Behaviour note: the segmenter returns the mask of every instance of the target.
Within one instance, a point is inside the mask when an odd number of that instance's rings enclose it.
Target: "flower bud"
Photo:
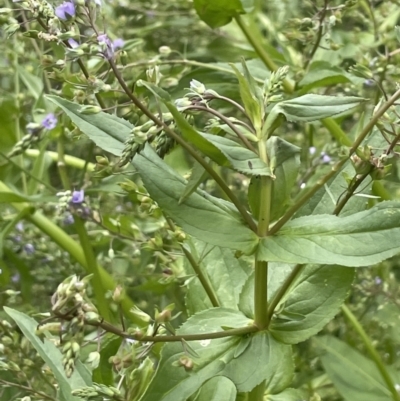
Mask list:
[[[94,105],[84,105],[78,109],[78,113],[86,115],[89,115],[96,114],[102,111],[101,107]]]

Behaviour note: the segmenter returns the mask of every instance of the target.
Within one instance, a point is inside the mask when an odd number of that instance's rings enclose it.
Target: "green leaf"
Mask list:
[[[199,186],[206,180],[208,176],[207,172],[201,164],[195,161],[193,166],[191,175],[183,192],[178,202],[181,203],[195,191],[196,191]],[[212,167],[212,162],[207,160],[209,165]]]
[[[154,377],[141,401],[184,401],[193,394],[207,381],[215,376],[224,376],[234,383],[238,392],[248,392],[265,379],[269,389],[278,391],[282,387],[288,385],[292,379],[293,371],[293,365],[290,346],[280,343],[273,339],[269,333],[264,332],[247,337],[229,337],[213,340],[190,341],[190,345],[199,356],[193,359],[194,367],[192,371],[185,371],[184,367],[176,366],[180,358],[187,355],[181,343],[169,343],[165,345],[161,353],[161,359]],[[189,334],[220,331],[224,326],[235,328],[244,327],[252,322],[243,316],[240,312],[224,308],[214,308],[192,316],[178,331],[179,334]],[[240,353],[235,352],[239,347]],[[241,346],[243,341],[246,346]]]
[[[382,378],[382,377],[375,364],[370,360],[344,342],[330,336],[323,336],[315,339],[317,345],[325,351],[320,357],[321,361],[326,372],[341,395],[347,401],[363,401],[367,400],[382,401],[392,401],[393,397]],[[399,373],[392,373],[394,382],[398,382],[399,378]]]
[[[252,122],[256,130],[260,128],[262,119],[264,115],[264,106],[262,97],[260,93],[260,90],[249,72],[246,65],[244,61],[242,63],[244,75],[238,70],[234,64],[231,64],[232,69],[234,70],[237,78],[239,82],[240,96],[247,114]]]
[[[296,401],[305,400],[307,396],[306,396],[305,392],[300,390],[291,388],[286,388],[283,392],[276,394],[268,394],[266,400],[269,401]]]
[[[308,94],[303,96],[290,100],[279,103],[274,107],[278,108],[288,121],[299,121],[308,122],[330,117],[334,115],[342,113],[358,105],[362,102],[366,101],[366,99],[357,97],[351,97],[329,96],[313,94]]]
[[[293,265],[278,263],[271,262],[268,266],[269,271],[268,278],[268,303],[272,300],[282,284],[293,269]],[[246,281],[240,294],[239,303],[239,310],[243,312],[247,317],[254,319],[254,270]]]
[[[211,1],[207,0],[194,0],[194,6],[197,13],[202,20],[208,24],[211,28],[215,28],[223,26],[229,23],[236,14],[240,14],[252,11],[252,3],[248,0],[215,0]]]
[[[274,124],[277,119],[282,115],[289,121],[309,122],[318,120],[333,116],[344,112],[358,105],[367,99],[357,97],[333,96],[329,96],[313,94],[308,94],[303,96],[278,103],[272,108],[266,120],[264,132],[271,134],[273,128],[276,128]]]
[[[340,83],[346,83],[354,81],[356,83],[364,80],[359,80],[340,67],[331,65],[331,63],[324,61],[316,61],[311,64],[308,72],[298,84],[301,93],[306,93],[312,89],[318,87],[325,87],[333,85]]]
[[[42,79],[37,76],[32,74],[29,72],[24,68],[20,66],[17,67],[18,74],[24,84],[32,96],[37,100],[40,98],[43,92],[43,83]]]
[[[213,288],[219,302],[220,306],[236,309],[239,302],[239,298],[242,288],[248,277],[249,268],[242,260],[235,258],[233,251],[213,246],[197,241],[192,241],[191,252],[195,259],[198,263],[203,273],[207,278]],[[190,281],[186,297],[186,304],[187,310],[190,315],[212,307],[211,303],[208,298],[199,280],[197,278]],[[188,273],[193,273],[192,267],[188,267]]]
[[[81,387],[89,386],[93,383],[84,380],[76,369],[70,378],[67,378],[64,371],[62,363],[62,353],[57,349],[53,343],[46,339],[42,342],[40,338],[34,334],[38,324],[34,319],[18,311],[5,306],[4,307],[4,311],[16,322],[20,329],[41,357],[49,367],[54,375],[60,388],[62,394],[65,400],[70,401],[79,401],[79,398],[74,397],[71,395],[71,391]]]
[[[102,344],[102,348],[100,352],[100,362],[98,367],[93,370],[93,382],[100,383],[111,386],[114,384],[113,365],[109,362],[109,358],[117,354],[118,350],[121,345],[122,339],[113,335],[114,336],[103,338]]]
[[[305,340],[318,333],[338,312],[340,307],[347,297],[352,285],[355,271],[351,268],[340,266],[306,266],[301,273],[286,296],[281,301],[277,308],[271,323],[270,329],[273,336],[279,341],[290,344],[295,344]]]
[[[340,171],[322,188],[296,213],[295,218],[309,215],[328,214],[333,212],[337,202],[343,194],[348,185],[345,177],[354,177],[356,173],[351,163],[352,162],[347,162],[342,170]],[[365,209],[366,199],[359,196],[352,196],[350,199],[342,210],[340,216],[342,217],[356,213]],[[372,184],[363,190],[364,193],[369,193]],[[331,201],[333,196],[335,202]]]
[[[270,161],[270,165],[276,178],[273,180],[271,210],[271,222],[281,217],[289,204],[291,199],[291,195],[293,187],[296,181],[300,164],[300,148],[299,148],[280,138],[274,136],[268,139],[267,144],[268,157]]]
[[[211,143],[222,152],[227,159],[231,167],[237,171],[250,175],[254,175],[271,176],[271,170],[255,153],[234,141],[224,137],[203,133],[199,134]]]
[[[338,217],[330,215],[317,215],[302,217],[293,220],[288,223],[276,234],[262,239],[258,251],[259,260],[292,263],[305,263],[338,264],[346,266],[365,266],[378,263],[400,252],[400,202],[383,202],[370,209],[344,217]]]
[[[237,393],[236,388],[233,382],[228,379],[224,377],[214,377],[207,381],[201,388],[198,394],[195,399],[195,401],[235,401]]]
[[[258,242],[258,237],[242,222],[241,217],[231,204],[213,197],[202,191],[198,190],[179,205],[180,194],[184,191],[186,184],[185,180],[177,174],[157,156],[150,146],[146,146],[143,152],[135,157],[132,163],[139,173],[149,193],[165,212],[171,217],[189,234],[205,242],[225,248],[239,250],[245,253],[251,253]]]
[[[141,86],[145,87],[156,97],[166,101],[170,101],[171,97],[168,92],[156,85],[150,82],[149,82],[142,80],[138,80],[136,83],[137,86]]]
[[[83,132],[102,149],[115,155],[120,156],[125,147],[124,143],[131,133],[133,125],[127,121],[114,115],[108,114],[104,112],[100,112],[96,114],[83,114],[79,113],[79,110],[82,106],[57,96],[49,95],[45,97],[53,102],[63,110],[77,127]]]

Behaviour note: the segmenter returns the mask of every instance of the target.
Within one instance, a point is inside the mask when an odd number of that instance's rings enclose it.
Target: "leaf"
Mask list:
[[[176,365],[180,358],[187,355],[184,349],[180,343],[169,343],[165,345],[161,353],[161,359],[154,377],[141,401],[184,401],[201,387],[203,383],[215,376],[224,376],[234,383],[238,392],[248,392],[265,379],[271,389],[287,386],[292,379],[293,371],[293,364],[291,354],[291,347],[280,343],[273,339],[269,333],[264,332],[250,336],[250,344],[245,347],[240,346],[242,342],[248,343],[248,338],[229,337],[213,340],[190,341],[190,345],[199,356],[193,359],[194,367],[191,371],[187,371],[182,367]],[[199,313],[193,316],[178,330],[178,334],[190,334],[220,331],[224,325],[235,328],[247,326],[251,321],[244,317],[240,312],[224,308],[214,308]],[[235,350],[239,347],[242,351],[235,359]]]
[[[298,84],[301,93],[306,93],[310,90],[317,87],[325,87],[340,83],[346,83],[351,82],[355,83],[364,81],[354,77],[345,70],[326,61],[316,61],[311,64],[308,72]]]
[[[356,174],[351,162],[347,162],[342,170],[337,173],[327,184],[328,192],[325,186],[322,188],[296,213],[295,218],[310,215],[327,214],[332,213],[338,200],[343,194],[348,185],[346,181],[346,176],[352,177]],[[342,217],[356,213],[365,209],[366,200],[357,196],[352,196],[339,215]],[[370,185],[369,188],[364,190],[363,192],[369,192]],[[331,194],[336,202],[333,204]]]
[[[70,401],[79,401],[79,398],[71,396],[71,391],[81,387],[91,386],[92,383],[84,380],[76,369],[70,378],[67,378],[64,371],[62,363],[62,354],[53,343],[46,339],[45,338],[43,343],[40,338],[34,334],[38,324],[34,319],[18,311],[5,306],[4,305],[4,310],[17,324],[25,336],[30,342],[51,370],[55,377],[65,400]]]
[[[212,28],[221,27],[229,23],[236,14],[241,14],[245,12],[250,12],[253,8],[252,3],[247,0],[215,0],[211,1],[207,0],[194,0],[194,7],[200,18]]]
[[[276,311],[271,323],[270,329],[273,336],[279,341],[289,344],[295,344],[305,340],[318,333],[338,312],[340,307],[347,297],[352,285],[355,271],[351,268],[340,266],[325,266],[305,266],[299,277],[294,283],[292,288],[282,300],[275,310]]]
[[[270,168],[253,152],[234,141],[224,137],[203,133],[199,134],[211,143],[222,152],[227,159],[231,167],[236,170],[245,174],[254,175],[271,176]]]
[[[375,364],[370,360],[344,342],[330,336],[323,336],[315,339],[317,345],[325,351],[320,357],[323,366],[329,377],[339,392],[346,401],[363,401],[367,400],[382,401],[392,401],[393,397],[382,378],[382,377]],[[392,374],[394,382],[398,382],[400,376],[396,373]]]
[[[179,204],[183,202],[187,198],[206,180],[208,176],[207,172],[201,164],[195,161],[193,166],[191,175],[183,192],[179,200]],[[207,160],[209,165],[212,167],[212,162]]]
[[[258,260],[292,263],[305,263],[338,264],[345,266],[366,266],[380,262],[400,252],[400,202],[383,202],[368,210],[345,217],[338,217],[330,215],[317,215],[302,217],[293,220],[288,223],[276,234],[262,239],[258,251]]]
[[[268,278],[268,303],[272,300],[279,289],[287,277],[293,270],[293,265],[278,263],[271,262],[268,266],[269,271]],[[247,317],[254,319],[254,270],[249,277],[244,285],[240,294],[239,305],[239,310],[243,312]]]
[[[240,96],[247,114],[252,122],[257,131],[261,126],[262,119],[264,116],[264,105],[262,96],[258,87],[248,70],[245,62],[242,60],[242,64],[244,75],[238,70],[234,64],[231,64],[231,66],[235,72],[237,78],[239,82]]]
[[[239,298],[242,288],[248,277],[248,271],[247,266],[244,266],[245,263],[235,257],[233,251],[213,246],[197,241],[192,241],[191,252],[201,269],[213,288],[219,302],[220,306],[236,309],[239,302]],[[212,307],[206,293],[197,277],[189,282],[186,298],[186,304],[187,310],[190,315]],[[188,272],[192,273],[193,269],[189,267]]]
[[[295,401],[306,400],[306,396],[305,392],[300,390],[291,388],[286,388],[283,392],[276,394],[271,394],[267,395],[266,401]]]
[[[29,72],[24,68],[20,66],[17,66],[17,68],[18,74],[21,79],[21,80],[29,91],[32,96],[37,100],[40,98],[43,92],[43,83],[42,79],[37,76],[32,74]]]
[[[365,101],[367,99],[356,97],[334,96],[329,96],[313,94],[308,94],[303,96],[278,103],[272,108],[265,122],[266,126],[264,131],[270,134],[272,133],[272,129],[277,127],[273,124],[277,121],[282,114],[288,121],[311,122],[333,116],[344,112],[356,106],[360,103]]]
[[[168,92],[156,85],[150,82],[149,82],[142,80],[138,80],[136,83],[137,86],[141,86],[145,87],[154,95],[158,98],[159,98],[166,101],[170,101],[171,97]]]
[[[199,392],[194,401],[235,401],[237,392],[235,386],[232,381],[224,377],[214,377],[207,381],[201,388]]]
[[[102,347],[100,354],[100,362],[98,367],[93,370],[93,382],[100,383],[111,386],[114,384],[113,365],[109,362],[109,358],[117,354],[119,348],[121,344],[122,340],[120,337],[112,336],[107,338],[103,338]]]
[[[49,95],[45,97],[53,102],[63,110],[77,127],[83,132],[102,149],[115,155],[120,157],[125,147],[124,143],[131,133],[133,125],[126,120],[113,115],[102,112],[95,114],[83,114],[79,113],[79,110],[82,106],[57,96]]]
[[[258,237],[241,221],[241,217],[233,208],[229,202],[224,202],[198,190],[179,205],[180,194],[185,190],[186,182],[158,157],[150,147],[146,146],[143,152],[135,157],[132,163],[139,173],[149,193],[165,212],[172,218],[189,234],[205,242],[225,248],[239,250],[245,253],[251,253],[258,242]]]

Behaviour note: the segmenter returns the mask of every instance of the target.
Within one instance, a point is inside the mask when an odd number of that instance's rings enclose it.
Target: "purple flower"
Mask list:
[[[73,38],[69,38],[71,39],[68,39],[68,43],[72,49],[74,49],[78,47],[79,47],[79,43],[75,40]]]
[[[325,153],[323,151],[321,154],[321,158],[323,163],[329,163],[331,161],[331,157]]]
[[[66,20],[74,16],[75,14],[75,6],[73,2],[63,2],[62,4],[57,7],[56,6],[55,12],[56,16],[60,19],[62,20]]]
[[[48,113],[42,121],[41,124],[45,129],[51,130],[55,128],[57,124],[57,119],[53,113]]]
[[[78,191],[73,191],[72,196],[71,202],[75,204],[82,204],[84,201],[84,191],[83,189]]]
[[[316,151],[316,147],[313,146],[309,148],[309,153],[310,155],[314,155]]]
[[[15,227],[17,231],[22,232],[24,231],[24,226],[23,222],[19,221],[16,225]]]
[[[114,40],[112,44],[113,44],[114,48],[114,49],[118,49],[123,47],[125,43],[125,42],[122,38],[118,38]]]
[[[381,278],[377,276],[374,280],[376,285],[378,285],[382,284],[382,280]]]
[[[107,34],[102,34],[97,37],[97,39],[99,44],[101,45],[103,52],[102,52],[104,56],[108,59],[110,59],[113,57],[114,51],[114,46]]]
[[[11,281],[14,283],[18,283],[20,280],[20,275],[21,274],[17,273],[15,274],[11,277]]]
[[[31,255],[35,252],[35,249],[33,245],[29,243],[25,244],[23,248],[26,253],[26,254]]]

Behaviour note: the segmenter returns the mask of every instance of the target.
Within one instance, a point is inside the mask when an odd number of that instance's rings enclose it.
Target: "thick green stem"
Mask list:
[[[375,364],[392,395],[393,401],[400,401],[400,395],[396,390],[394,382],[382,360],[380,356],[372,344],[371,340],[367,334],[364,330],[360,323],[351,311],[345,304],[341,308],[343,313],[361,338],[371,358]]]
[[[255,274],[254,301],[255,323],[257,327],[261,330],[265,329],[268,324],[267,314],[268,304],[268,262],[257,260],[257,256],[255,259]],[[257,232],[260,237],[266,236],[268,232],[270,219],[271,200],[272,192],[272,177],[261,177],[260,202],[260,206]],[[259,156],[261,160],[268,164],[268,159],[265,139],[261,139],[258,143]]]
[[[84,169],[87,165],[87,171],[90,172],[94,171],[95,165],[94,163],[88,163],[84,160],[70,155],[65,155],[64,160],[66,165],[79,169]],[[36,149],[27,149],[24,154],[29,157],[36,158],[40,156],[40,151]],[[58,153],[51,151],[45,151],[45,155],[51,158],[54,162],[58,162]]]
[[[255,265],[255,275],[254,282],[255,280],[254,295],[254,305],[255,325],[261,330],[267,329],[268,324],[267,313],[268,307],[267,300],[268,292],[267,294],[268,278],[268,262],[256,260]]]

